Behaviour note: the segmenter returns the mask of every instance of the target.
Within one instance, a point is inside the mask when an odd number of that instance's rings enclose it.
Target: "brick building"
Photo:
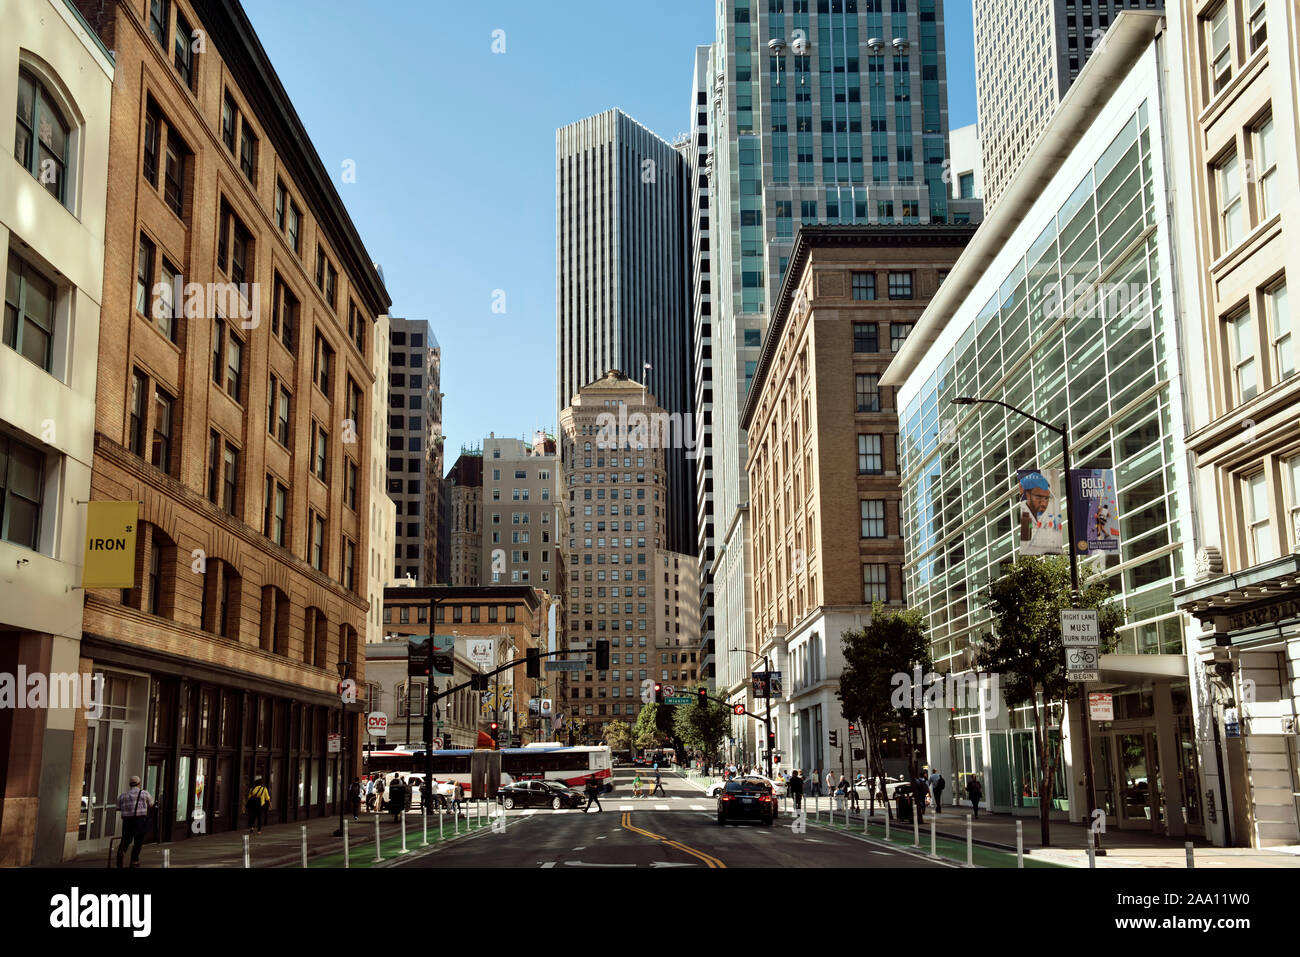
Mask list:
[[[74,767],[84,761],[85,783],[70,794],[70,814],[80,798],[88,805],[79,848],[100,847],[117,831],[113,801],[131,774],[140,773],[159,802],[161,840],[238,827],[245,790],[256,775],[271,788],[271,823],[331,814],[339,766],[326,738],[340,727],[340,661],[361,679],[358,643],[366,628],[371,396],[374,321],[390,304],[384,286],[241,6],[214,0],[81,1],[78,8],[117,58],[112,106],[105,264],[91,499],[140,501],[135,588],[86,593],[82,666],[106,673],[108,705],[97,721],[77,720]],[[344,729],[351,757],[357,753],[357,707]]]

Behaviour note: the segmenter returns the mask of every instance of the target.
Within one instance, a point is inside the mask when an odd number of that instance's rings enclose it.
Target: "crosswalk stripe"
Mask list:
[[[656,804],[655,807],[656,810],[669,810],[670,805],[666,804]]]
[[[694,804],[689,805],[690,810],[699,811],[704,811],[708,809],[704,805]]]

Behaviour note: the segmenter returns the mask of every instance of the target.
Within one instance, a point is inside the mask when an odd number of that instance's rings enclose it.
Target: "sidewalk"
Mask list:
[[[249,836],[249,865],[255,868],[302,867],[302,832],[306,829],[308,866],[343,867],[343,839],[332,835],[338,826],[338,817],[326,817],[265,827],[262,834]],[[145,844],[141,854],[141,868],[162,868],[165,850],[170,852],[170,867],[243,868],[243,838],[249,834],[245,829],[209,835],[200,835],[167,843]],[[375,864],[375,814],[362,814],[359,822],[347,821],[349,829],[349,866],[368,867]],[[444,815],[444,841],[450,841],[489,826],[488,817],[490,802],[467,802],[468,822],[463,812],[457,827],[450,813]],[[401,830],[388,813],[379,815],[382,857],[387,861],[401,849]],[[56,866],[60,868],[105,868],[109,858],[106,851],[82,855]],[[413,811],[406,816],[406,845],[409,851],[418,849],[421,842],[421,815]],[[432,845],[439,840],[439,819],[435,812],[428,819],[429,840]]]
[[[1037,860],[1077,867],[1088,867],[1086,826],[1058,820],[1050,821],[1050,847],[1042,848],[1038,815],[1027,816],[982,812],[978,818],[972,818],[972,843],[977,845],[1015,853],[1017,820],[1021,823],[1025,855]],[[1100,837],[1106,853],[1095,858],[1097,868],[1187,868],[1186,838],[1172,838],[1147,831],[1111,829]],[[1200,838],[1191,838],[1195,867],[1222,868],[1229,867],[1300,868],[1300,848],[1257,849],[1216,847]],[[928,812],[920,828],[922,845],[928,846],[931,816],[935,819],[937,836],[965,843],[968,806],[948,807],[935,816]],[[805,798],[804,804],[810,818],[828,820],[837,800],[823,796],[819,798]],[[878,804],[871,822],[880,824],[884,819],[884,809]],[[861,827],[864,815],[849,811],[849,821]],[[891,828],[911,833],[914,826],[894,821]],[[835,820],[844,821],[844,810],[835,810]],[[782,812],[793,807],[789,799],[783,799]]]

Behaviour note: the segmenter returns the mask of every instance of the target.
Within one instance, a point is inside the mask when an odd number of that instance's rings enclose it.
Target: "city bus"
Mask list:
[[[593,780],[603,785],[612,777],[611,750],[606,746],[568,746],[553,742],[536,742],[521,748],[508,748],[499,750],[469,749],[436,750],[430,755],[432,777],[440,794],[449,797],[494,797],[499,786],[523,780],[541,779],[580,789]],[[366,752],[363,773],[383,775],[386,781],[395,773],[422,778],[427,769],[424,749],[400,748],[392,750]]]

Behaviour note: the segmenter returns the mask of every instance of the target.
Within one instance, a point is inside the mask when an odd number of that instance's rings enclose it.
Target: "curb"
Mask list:
[[[894,851],[927,861],[956,869],[966,869],[968,865],[939,856],[932,856],[922,851],[889,843],[855,833],[848,829],[840,830],[833,828],[829,825],[814,820],[807,823],[817,827],[835,831],[860,842],[876,847]],[[971,869],[978,869],[977,865],[971,865]]]

